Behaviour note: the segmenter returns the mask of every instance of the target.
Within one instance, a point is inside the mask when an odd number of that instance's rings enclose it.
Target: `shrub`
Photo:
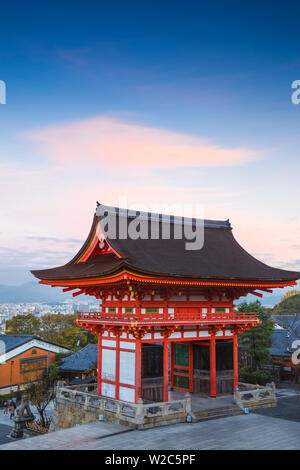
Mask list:
[[[242,369],[241,369],[239,373],[239,381],[252,384],[265,385],[270,382],[275,381],[273,376],[269,371],[263,370],[255,370],[250,367],[246,367]]]

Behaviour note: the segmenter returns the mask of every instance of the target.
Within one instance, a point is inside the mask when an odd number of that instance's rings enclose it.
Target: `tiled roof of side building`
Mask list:
[[[292,352],[293,352],[292,347],[293,342],[298,339],[299,341],[299,337],[285,329],[280,330],[275,330],[272,336],[271,341],[271,345],[270,352],[272,356],[290,357]]]
[[[8,352],[33,340],[35,339],[42,342],[46,344],[49,344],[68,350],[68,348],[59,345],[45,340],[34,335],[12,335],[0,334],[0,341],[3,341],[5,346],[5,352]]]
[[[283,356],[290,357],[295,350],[293,346],[294,341],[300,340],[300,314],[296,314],[292,315],[272,315],[272,319],[280,326],[284,329],[275,329],[271,339],[271,355],[276,356]]]
[[[0,337],[0,341],[3,341],[5,346],[5,351],[8,352],[34,339],[36,337],[33,335],[7,335],[1,334]]]
[[[83,372],[88,370],[97,365],[98,344],[88,344],[87,346],[73,354],[63,359],[63,364],[57,368],[61,369],[59,370],[66,371]]]

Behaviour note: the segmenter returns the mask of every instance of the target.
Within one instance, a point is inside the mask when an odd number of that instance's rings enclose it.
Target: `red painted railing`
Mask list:
[[[104,322],[123,323],[136,323],[140,324],[161,323],[159,324],[168,323],[184,323],[188,322],[203,323],[249,323],[258,322],[256,313],[235,312],[229,313],[215,313],[185,312],[176,312],[176,308],[174,313],[164,312],[166,313],[144,313],[146,314],[138,313],[114,313],[100,312],[78,313],[78,320],[83,321],[92,321],[104,323]]]

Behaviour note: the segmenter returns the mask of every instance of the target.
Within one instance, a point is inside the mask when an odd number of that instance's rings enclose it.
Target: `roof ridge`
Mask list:
[[[196,225],[204,225],[205,228],[217,228],[230,229],[232,228],[229,219],[225,220],[207,219],[202,219],[194,217],[177,216],[172,214],[157,213],[150,211],[149,212],[138,210],[132,209],[128,209],[100,204],[97,200],[96,217],[102,217],[106,215],[115,215],[119,217],[124,217],[128,219],[133,219],[137,217],[142,220],[154,221],[162,223],[167,222],[165,223],[182,224],[182,223],[194,225],[196,220]]]

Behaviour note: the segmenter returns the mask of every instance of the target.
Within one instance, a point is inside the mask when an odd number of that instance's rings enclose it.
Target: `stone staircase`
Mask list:
[[[242,410],[237,406],[236,405],[232,405],[230,406],[221,407],[217,408],[208,410],[200,410],[194,411],[193,409],[192,416],[192,423],[210,420],[223,418],[231,416],[239,415],[244,414]]]

